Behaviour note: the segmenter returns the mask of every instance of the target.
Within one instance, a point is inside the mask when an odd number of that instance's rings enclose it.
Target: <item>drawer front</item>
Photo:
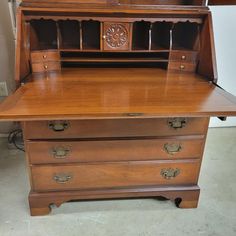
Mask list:
[[[168,68],[170,70],[176,71],[191,72],[195,72],[196,70],[196,64],[192,63],[180,62],[170,62]]]
[[[120,137],[128,137],[161,136],[170,136],[198,134],[205,134],[207,130],[209,119],[207,118],[173,118],[169,119],[163,118],[158,119],[117,119],[95,120],[60,121],[34,121],[24,122],[24,135],[25,139],[53,139],[76,138]]]
[[[55,50],[49,51],[50,50],[46,50],[44,51],[39,51],[31,52],[31,61],[32,63],[45,62],[53,61],[57,62],[60,61],[60,56],[58,51],[53,51]]]
[[[32,66],[32,72],[35,73],[47,72],[54,71],[59,71],[61,69],[61,65],[60,62],[44,62],[42,63],[33,63]]]
[[[194,51],[171,51],[170,56],[170,60],[173,61],[184,62],[188,62],[192,63],[191,62],[195,64],[197,62],[198,56],[198,52]]]
[[[57,142],[52,141],[48,142],[39,141],[39,142],[28,141],[26,142],[29,159],[31,164],[65,163],[80,162],[92,162],[115,161],[127,161],[150,160],[156,160],[160,159],[169,160],[191,158],[200,158],[201,156],[204,144],[204,140],[200,139],[193,140],[175,139],[164,139],[160,140],[156,139],[151,139],[149,140],[121,140],[99,141],[85,141]]]
[[[197,184],[199,170],[200,166],[200,162],[196,160],[197,161],[175,162],[169,162],[165,163],[156,161],[150,162],[134,162],[91,164],[51,166],[42,165],[44,166],[31,166],[32,174],[32,181],[33,191],[46,191],[86,189],[112,188],[117,187],[125,187],[155,185],[192,185]]]

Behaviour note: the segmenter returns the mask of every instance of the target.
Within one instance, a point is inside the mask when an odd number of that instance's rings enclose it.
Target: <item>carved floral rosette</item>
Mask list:
[[[113,48],[117,48],[121,47],[125,44],[127,43],[128,39],[128,32],[124,25],[120,24],[111,24],[109,28],[106,30],[105,34],[105,38],[106,42],[109,46]]]

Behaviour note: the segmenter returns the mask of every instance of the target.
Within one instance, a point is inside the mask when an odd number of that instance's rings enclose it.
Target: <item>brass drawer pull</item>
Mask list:
[[[184,55],[182,55],[181,58],[182,60],[186,60],[186,56]]]
[[[171,144],[167,143],[168,144],[164,144],[164,149],[168,154],[173,155],[179,153],[182,149],[182,148],[181,144],[173,144],[175,143]]]
[[[64,184],[71,180],[72,179],[72,175],[63,173],[59,174],[55,174],[53,177],[53,180],[56,182],[60,184]]]
[[[160,175],[161,173],[161,176],[165,179],[169,180],[174,178],[178,176],[180,173],[180,169],[176,168],[177,169],[170,168],[166,168],[168,169],[162,169]]]
[[[46,59],[47,57],[47,55],[43,55],[43,59]]]
[[[51,121],[53,122],[49,122],[48,126],[50,130],[51,129],[56,132],[61,132],[69,128],[69,126],[70,126],[68,121]]]
[[[48,65],[44,65],[44,69],[48,69]]]
[[[180,69],[183,70],[185,69],[185,66],[184,65],[180,65]]]
[[[187,122],[186,118],[172,118],[168,120],[168,124],[171,128],[178,129],[184,128],[186,126]]]
[[[56,147],[58,148],[54,148],[52,151],[52,155],[53,153],[54,158],[59,159],[63,159],[67,158],[69,154],[71,151],[69,148],[61,147]]]

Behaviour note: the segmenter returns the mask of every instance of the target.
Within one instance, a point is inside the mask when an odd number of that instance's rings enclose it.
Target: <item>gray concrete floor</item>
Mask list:
[[[89,236],[160,236],[183,236],[187,235],[218,236],[236,236],[236,230],[236,128],[220,128],[209,130],[204,159],[199,184],[201,188],[201,195],[198,209],[178,209],[169,201],[158,201],[154,199],[123,200],[105,201],[94,201],[66,203],[59,208],[53,210],[50,216],[36,217],[30,217],[29,212],[27,198],[29,190],[29,185],[26,172],[24,154],[19,151],[7,149],[6,139],[0,138],[0,236]]]

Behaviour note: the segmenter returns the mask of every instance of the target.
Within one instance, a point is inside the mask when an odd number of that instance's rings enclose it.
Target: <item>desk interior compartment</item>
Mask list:
[[[138,21],[140,22],[135,22],[133,23],[132,36],[132,50],[147,50],[149,49],[150,37],[150,28],[151,24],[150,22],[142,21]]]
[[[60,35],[60,48],[63,49],[80,49],[80,37],[81,39],[80,30],[80,22],[76,20],[59,20],[58,23]]]
[[[170,22],[156,22],[151,24],[151,49],[154,50],[168,50],[170,49],[171,37],[171,29],[173,24]]]
[[[55,21],[51,20],[31,20],[30,23],[30,43],[31,51],[36,50],[56,49],[58,48],[57,28],[56,23]]]
[[[100,35],[101,30],[100,27],[100,22],[98,21],[88,20],[90,21],[82,21],[81,26],[82,24],[82,49],[85,50],[100,50]]]
[[[199,50],[200,44],[199,38],[200,34],[200,25],[196,23],[186,22],[179,22],[175,24],[174,25],[172,31],[172,49],[175,50]]]

